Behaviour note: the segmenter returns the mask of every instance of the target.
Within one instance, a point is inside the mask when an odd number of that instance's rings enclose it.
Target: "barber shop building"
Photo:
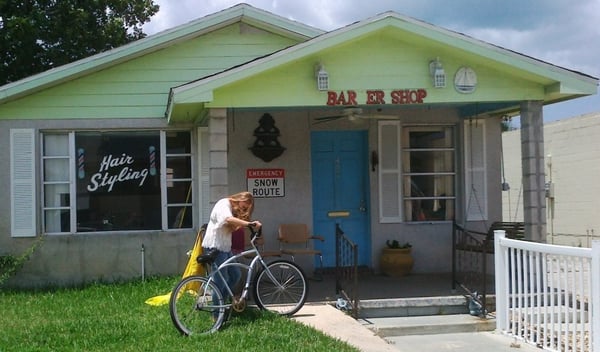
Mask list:
[[[358,248],[358,264],[379,273],[380,252],[388,240],[411,243],[414,260],[413,273],[437,273],[450,271],[453,223],[486,231],[492,222],[502,220],[501,137],[503,118],[520,115],[525,233],[529,239],[544,242],[546,229],[543,122],[544,105],[596,94],[599,79],[391,11],[327,32],[276,15],[243,3],[126,45],[0,87],[0,186],[0,255],[19,255],[36,243],[35,254],[8,283],[19,288],[134,279],[142,276],[179,275],[188,261],[186,254],[217,199],[248,189],[256,197],[254,217],[264,224],[265,249],[279,249],[278,228],[283,223],[302,223],[325,240],[309,244],[323,252],[323,267],[335,267],[335,229],[339,227]],[[320,264],[318,258],[295,258],[309,272]]]

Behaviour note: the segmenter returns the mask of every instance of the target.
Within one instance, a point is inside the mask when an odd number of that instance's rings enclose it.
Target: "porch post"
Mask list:
[[[546,243],[546,209],[545,186],[544,150],[542,101],[524,101],[520,103],[521,121],[521,148],[523,195],[524,223],[526,239],[542,243]]]
[[[211,205],[220,199],[228,195],[228,174],[227,170],[228,166],[227,133],[227,109],[210,109],[208,114],[209,120],[208,128],[209,146],[209,177],[210,201]]]

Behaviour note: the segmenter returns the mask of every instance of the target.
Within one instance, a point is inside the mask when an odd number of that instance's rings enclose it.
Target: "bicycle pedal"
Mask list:
[[[246,306],[246,300],[243,298],[239,297],[235,296],[237,297],[233,297],[232,302],[232,306],[233,310],[239,313],[245,310]]]

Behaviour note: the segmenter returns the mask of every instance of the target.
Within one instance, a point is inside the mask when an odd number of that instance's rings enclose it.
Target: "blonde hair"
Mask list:
[[[254,200],[252,195],[250,192],[244,191],[228,196],[231,205],[233,217],[234,216],[241,219],[246,221],[250,221],[251,216],[253,212],[254,204]],[[239,206],[239,202],[248,202],[249,204],[248,208],[243,209]]]

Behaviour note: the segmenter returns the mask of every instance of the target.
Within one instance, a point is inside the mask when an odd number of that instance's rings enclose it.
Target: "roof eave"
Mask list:
[[[240,4],[227,9],[198,19],[113,49],[16,81],[0,87],[0,104],[59,84],[74,79],[87,75],[164,48],[240,21],[276,32],[298,40],[307,40],[323,33],[323,31],[244,4]]]
[[[454,39],[453,44],[460,49],[473,54],[527,71],[554,82],[562,89],[566,85],[578,88],[572,93],[579,94],[596,94],[598,83],[598,79],[591,76],[557,66],[468,36],[460,33],[441,28],[419,20],[392,12],[386,12],[373,17],[324,34],[307,41],[226,71],[176,87],[172,93],[180,100],[187,102],[210,102],[201,99],[212,95],[213,90],[236,81],[264,71],[286,62],[290,62],[350,39],[375,31],[388,26],[393,26],[446,44],[450,38]]]

